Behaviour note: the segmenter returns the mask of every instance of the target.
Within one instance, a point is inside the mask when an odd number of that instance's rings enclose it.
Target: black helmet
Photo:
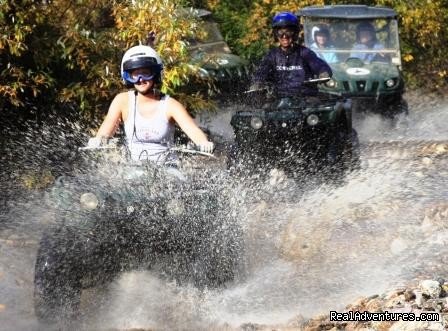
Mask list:
[[[356,28],[356,39],[359,43],[360,32],[363,31],[368,31],[372,33],[373,38],[371,39],[376,40],[376,32],[374,26],[369,22],[362,22],[358,24]]]
[[[289,12],[281,12],[274,16],[274,17],[272,21],[272,28],[274,29],[287,28],[291,28],[296,31],[299,32],[299,22],[297,17],[293,14]]]

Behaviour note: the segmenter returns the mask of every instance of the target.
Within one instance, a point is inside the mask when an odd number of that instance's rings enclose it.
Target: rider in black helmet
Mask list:
[[[356,32],[356,42],[353,47],[352,51],[356,50],[358,52],[352,52],[350,57],[355,57],[361,59],[363,62],[368,63],[372,61],[388,61],[388,57],[384,54],[380,52],[373,52],[373,50],[380,50],[384,49],[384,45],[379,42],[376,36],[376,32],[374,26],[369,22],[362,22],[357,25]]]
[[[318,77],[331,77],[332,73],[331,69],[328,64],[317,56],[315,52],[306,47],[302,46],[298,44],[298,37],[300,30],[300,25],[298,19],[294,14],[287,12],[281,12],[274,16],[272,23],[273,34],[275,39],[279,43],[279,47],[274,48],[269,51],[262,60],[253,77],[251,89],[257,89],[266,84],[272,85],[279,96],[294,96],[298,94],[311,95],[317,94],[317,86],[302,83],[307,80]]]

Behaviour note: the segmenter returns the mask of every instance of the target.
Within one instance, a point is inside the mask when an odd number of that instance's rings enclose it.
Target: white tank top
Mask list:
[[[174,125],[167,119],[167,102],[169,96],[162,97],[153,116],[149,119],[142,116],[136,108],[136,98],[135,91],[128,91],[129,101],[129,106],[128,117],[124,124],[127,143],[132,160],[149,160],[157,162],[163,162],[167,156],[165,152],[170,144],[171,146],[174,141]]]

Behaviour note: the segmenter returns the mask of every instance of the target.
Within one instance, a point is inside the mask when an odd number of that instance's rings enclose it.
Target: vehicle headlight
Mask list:
[[[179,216],[185,213],[185,206],[183,202],[183,201],[176,199],[171,199],[166,205],[166,210],[169,216]]]
[[[319,118],[316,114],[312,114],[310,115],[306,118],[307,125],[308,124],[310,126],[314,126],[319,123]]]
[[[88,192],[89,193],[83,193],[80,197],[80,203],[83,209],[92,210],[96,208],[99,204],[99,201],[96,195],[92,193]]]
[[[331,79],[325,83],[326,86],[332,88],[336,87],[336,81],[332,79]]]
[[[226,65],[230,62],[226,59],[220,58],[221,59],[217,59],[217,63],[220,65]]]
[[[200,78],[204,79],[208,79],[211,76],[209,72],[203,68],[199,68],[198,73]]]
[[[263,125],[263,121],[258,117],[253,117],[251,120],[250,124],[252,128],[256,130],[260,129]]]
[[[395,80],[393,79],[387,79],[385,83],[388,88],[390,88],[394,86],[395,84]]]

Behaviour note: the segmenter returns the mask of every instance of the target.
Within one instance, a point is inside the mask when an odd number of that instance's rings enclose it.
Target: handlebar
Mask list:
[[[193,154],[207,156],[211,158],[216,158],[216,156],[211,153],[202,152],[196,148],[195,144],[190,144],[186,145],[172,146],[167,146],[167,149],[155,154],[163,155],[172,152],[187,154]],[[77,148],[80,151],[110,151],[118,148],[118,140],[113,138],[111,139],[106,139],[101,142],[99,146],[85,146]]]
[[[119,143],[119,139],[117,138],[105,138],[107,137],[99,138],[93,137],[89,139],[89,141],[88,145],[81,147],[78,148],[78,151],[101,150],[111,150],[116,149]],[[95,141],[95,144],[89,147],[91,139]]]
[[[180,146],[175,146],[177,147],[169,147],[167,150],[167,152],[177,152],[187,154],[197,154],[207,156],[213,158],[217,158],[214,154],[210,153],[202,152],[189,146],[185,147],[185,146],[178,147]]]
[[[101,145],[103,146],[92,147],[88,146],[80,147],[77,149],[80,151],[97,150],[111,150],[116,148],[116,146],[112,145]]]
[[[309,79],[303,82],[303,84],[319,84],[329,82],[327,81],[331,80],[331,77],[326,77],[322,78],[317,78]],[[243,94],[248,94],[257,92],[261,92],[265,91],[268,92],[272,91],[272,87],[270,86],[259,86],[261,87],[254,88],[243,92]]]
[[[267,86],[263,86],[263,87],[256,88],[254,89],[250,89],[246,91],[243,92],[243,94],[248,94],[252,93],[265,91],[268,92],[271,88]]]
[[[327,82],[332,78],[328,77],[324,77],[326,78],[320,78],[310,79],[306,81],[302,82],[305,84],[314,83],[323,83]]]

